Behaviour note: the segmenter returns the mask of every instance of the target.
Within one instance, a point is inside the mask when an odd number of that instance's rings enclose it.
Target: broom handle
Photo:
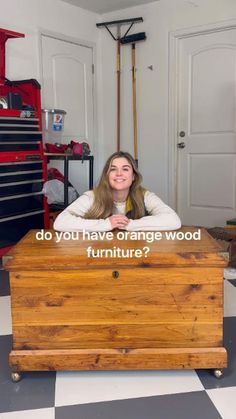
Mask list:
[[[133,119],[134,139],[134,158],[137,164],[138,164],[138,151],[137,132],[137,117],[136,98],[136,69],[135,50],[135,43],[133,43],[132,46],[132,83],[133,103]]]
[[[117,43],[117,151],[120,151],[120,90],[121,62],[121,47],[120,38],[118,38]]]

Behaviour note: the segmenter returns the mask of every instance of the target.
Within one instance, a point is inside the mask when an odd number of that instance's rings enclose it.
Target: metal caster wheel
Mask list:
[[[20,373],[16,372],[12,372],[11,374],[11,378],[13,382],[18,382],[20,381],[22,377]]]
[[[218,379],[222,378],[223,376],[223,370],[221,369],[214,369],[213,371],[213,375]]]

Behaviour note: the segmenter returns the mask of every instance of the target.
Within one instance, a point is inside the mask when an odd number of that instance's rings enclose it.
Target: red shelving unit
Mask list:
[[[24,34],[0,28],[0,243],[1,253],[5,253],[3,248],[13,244],[21,238],[31,228],[49,228],[49,217],[47,201],[42,192],[43,183],[47,180],[47,162],[43,151],[42,138],[41,93],[40,84],[34,79],[9,81],[5,76],[5,44],[8,39],[24,37]]]

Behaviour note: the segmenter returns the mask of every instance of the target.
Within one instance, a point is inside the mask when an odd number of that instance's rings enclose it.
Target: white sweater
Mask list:
[[[55,221],[53,228],[59,231],[101,231],[110,231],[112,228],[109,218],[103,219],[85,219],[83,218],[86,213],[91,207],[94,201],[94,195],[93,191],[87,191],[71,204],[62,212],[58,216]],[[130,220],[129,224],[122,229],[129,231],[150,231],[173,230],[177,229],[181,227],[181,222],[177,214],[159,198],[152,192],[146,191],[144,195],[144,201],[145,207],[149,215],[141,218],[140,219]],[[113,214],[125,214],[125,202],[114,202]]]

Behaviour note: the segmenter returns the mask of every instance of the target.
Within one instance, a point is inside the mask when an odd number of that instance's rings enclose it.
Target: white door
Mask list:
[[[91,47],[83,46],[76,43],[55,38],[50,36],[42,35],[42,66],[43,80],[42,89],[43,107],[47,109],[61,109],[66,111],[62,135],[58,136],[59,142],[68,143],[72,140],[88,142],[93,152],[94,144],[94,119],[93,76],[93,51]],[[88,184],[88,162],[80,163],[82,162],[70,162],[69,178],[70,182],[75,186],[79,193],[89,189]],[[62,165],[53,160],[53,166],[58,168],[63,172]],[[55,142],[55,137],[52,139],[47,139],[48,142]]]
[[[227,219],[236,217],[236,29],[230,29],[183,38],[179,42],[179,90],[178,113],[178,179],[177,195],[178,211],[183,223],[187,225],[216,226],[224,226]]]

